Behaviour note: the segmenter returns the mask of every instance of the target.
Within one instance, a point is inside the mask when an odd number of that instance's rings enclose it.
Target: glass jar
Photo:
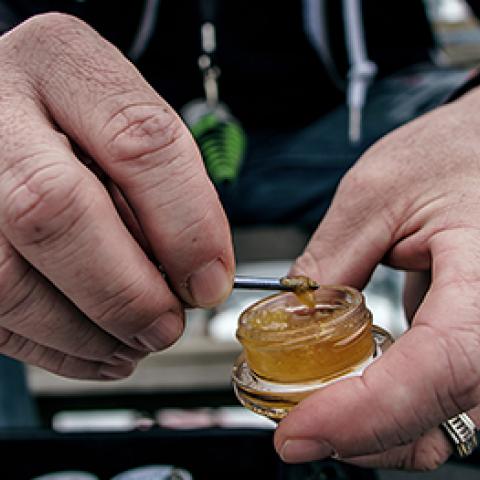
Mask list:
[[[310,298],[290,292],[270,296],[252,305],[241,314],[237,331],[237,337],[244,349],[234,366],[232,377],[236,395],[242,404],[253,411],[275,420],[280,420],[300,401],[314,391],[342,378],[362,374],[365,368],[389,346],[393,340],[388,332],[372,324],[372,316],[365,304],[363,295],[353,288],[341,286],[322,286],[310,294]]]

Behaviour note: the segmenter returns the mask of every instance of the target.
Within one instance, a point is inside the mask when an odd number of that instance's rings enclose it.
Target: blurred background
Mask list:
[[[190,470],[194,478],[300,478],[325,479],[375,478],[395,480],[420,478],[419,474],[396,472],[365,472],[342,470],[332,462],[326,462],[323,467],[286,467],[278,460],[271,446],[273,423],[240,407],[233,393],[230,380],[232,366],[240,351],[235,332],[238,316],[245,307],[263,296],[261,292],[234,292],[227,302],[215,310],[188,310],[186,332],[180,341],[166,351],[146,358],[129,379],[105,383],[67,380],[33,367],[26,367],[27,386],[34,403],[22,400],[22,382],[12,386],[0,400],[4,402],[3,410],[9,412],[0,431],[0,479],[31,478],[35,475],[64,469],[95,470],[99,478],[108,478],[124,469],[151,463],[168,463]],[[278,276],[286,274],[292,262],[302,251],[313,229],[311,217],[299,224],[290,217],[276,222],[275,217],[249,221],[248,210],[239,211],[231,206],[233,235],[239,274]],[[463,0],[425,0],[424,4],[435,40],[435,47],[430,51],[432,64],[448,72],[449,78],[464,79],[469,68],[478,66],[480,58],[480,25],[471,8]],[[377,324],[384,327],[397,337],[407,328],[401,302],[403,274],[382,266],[378,268],[365,291],[367,302]],[[480,456],[472,456],[469,464],[449,464],[436,472],[421,475],[421,479],[472,479],[480,477]],[[415,78],[415,89],[405,90],[399,104],[405,110],[413,99],[418,102],[424,91],[435,87],[438,78],[430,74]],[[237,194],[220,185],[219,189],[228,207]],[[163,472],[149,478],[185,478],[182,473]],[[244,122],[248,133],[255,129],[255,122]],[[268,189],[262,208],[270,210]],[[400,107],[391,114],[399,116],[398,125],[403,120]],[[18,378],[22,376],[21,366],[10,366],[18,372]],[[233,111],[240,118],[242,111],[240,107]],[[16,387],[19,395],[10,395]],[[386,88],[381,78],[379,88]],[[242,197],[248,204],[248,194]],[[262,155],[272,153],[264,149]],[[19,452],[24,460],[18,460]]]

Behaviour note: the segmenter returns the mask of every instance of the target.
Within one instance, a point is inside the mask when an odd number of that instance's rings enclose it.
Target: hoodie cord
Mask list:
[[[326,22],[326,0],[303,0],[304,5],[303,12],[303,20],[306,33],[312,45],[319,56],[331,79],[337,88],[343,92],[346,88],[346,81],[339,72],[332,57],[328,33],[328,28]]]
[[[131,60],[138,61],[148,46],[153,36],[158,17],[161,0],[145,0],[143,14],[137,31],[131,46],[128,52],[128,55]]]
[[[343,0],[343,16],[345,28],[345,38],[350,68],[347,76],[348,84],[342,78],[337,69],[333,59],[328,38],[328,31],[326,21],[326,10],[325,5],[327,0],[303,0],[304,6],[304,25],[308,38],[317,52],[334,84],[341,90],[346,90],[346,101],[349,112],[349,139],[352,144],[361,141],[362,123],[362,114],[366,99],[367,91],[377,72],[377,66],[368,57],[363,22],[361,0]]]
[[[367,91],[377,72],[377,66],[368,58],[366,44],[362,14],[361,0],[343,0],[343,8],[345,28],[346,43],[350,67],[348,74],[347,101],[347,105],[349,112],[349,138],[351,143],[356,143],[361,140],[362,132],[362,114],[366,99]]]

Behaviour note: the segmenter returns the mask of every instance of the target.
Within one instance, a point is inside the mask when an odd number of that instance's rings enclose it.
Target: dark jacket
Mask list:
[[[218,0],[217,22],[218,36],[218,63],[222,71],[221,84],[221,96],[248,127],[292,127],[302,124],[342,103],[345,94],[334,85],[305,33],[301,0]],[[149,81],[175,108],[179,108],[188,101],[202,95],[202,83],[198,68],[200,17],[198,0],[162,0],[156,30],[151,42],[136,64]],[[422,0],[387,1],[383,0],[363,0],[363,13],[369,57],[379,66],[379,74],[383,75],[414,63],[428,61],[434,41]],[[4,0],[0,2],[0,16],[8,28],[34,14],[52,10],[67,12],[82,18],[126,53],[135,36],[143,11],[143,1],[102,0]],[[327,0],[330,45],[339,71],[346,75],[347,63],[340,0]],[[473,7],[478,8],[480,0],[472,0]]]

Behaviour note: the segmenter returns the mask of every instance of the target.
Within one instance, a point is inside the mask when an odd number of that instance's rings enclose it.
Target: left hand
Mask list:
[[[480,425],[480,304],[478,297],[480,272],[480,93],[477,89],[453,103],[440,108],[393,132],[371,148],[342,180],[330,209],[306,249],[293,268],[294,274],[306,274],[323,283],[352,285],[362,289],[379,261],[409,271],[431,273],[431,283],[425,297],[413,311],[412,328],[359,377],[340,381],[313,394],[297,406],[281,423],[275,435],[275,448],[286,462],[306,462],[334,455],[345,461],[363,466],[417,469],[433,469],[444,463],[452,452],[452,446],[437,425],[461,412],[467,412],[476,424]]]

